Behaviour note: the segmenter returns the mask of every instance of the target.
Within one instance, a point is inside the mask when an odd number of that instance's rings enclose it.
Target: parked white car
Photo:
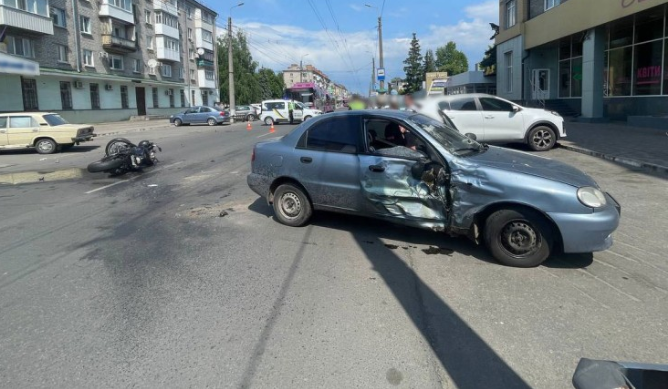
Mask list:
[[[421,102],[419,112],[437,120],[443,120],[443,115],[447,116],[458,129],[462,133],[477,141],[487,143],[505,143],[518,142],[528,144],[533,150],[542,151],[551,149],[559,139],[566,137],[563,118],[557,113],[541,109],[523,107],[512,102],[495,96],[484,94],[461,94],[427,98]]]
[[[265,124],[269,125],[273,123],[290,123],[288,107],[289,100],[280,100],[266,100],[262,102],[260,118]],[[293,111],[293,122],[301,122],[322,114],[322,111],[308,108],[301,102],[293,101],[295,105],[295,109]]]

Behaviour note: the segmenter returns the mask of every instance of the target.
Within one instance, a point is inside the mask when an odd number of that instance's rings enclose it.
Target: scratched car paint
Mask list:
[[[452,235],[466,235],[476,242],[484,242],[495,258],[505,265],[524,267],[538,266],[554,252],[578,253],[604,250],[612,245],[612,234],[619,224],[620,207],[610,195],[602,191],[591,177],[567,164],[522,152],[480,144],[466,137],[450,126],[422,115],[408,112],[375,110],[333,113],[302,124],[286,136],[258,143],[253,149],[252,170],[247,179],[249,187],[273,205],[277,220],[292,227],[307,224],[313,211],[335,211],[377,218],[411,226],[439,231]],[[396,128],[401,129],[402,135],[396,135]]]

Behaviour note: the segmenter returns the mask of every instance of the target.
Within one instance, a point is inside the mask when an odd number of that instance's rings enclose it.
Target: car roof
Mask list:
[[[332,112],[325,115],[320,115],[318,119],[322,119],[334,117],[349,116],[358,116],[362,115],[377,116],[381,116],[394,119],[403,120],[408,118],[417,114],[417,113],[410,111],[406,111],[387,109],[368,109],[364,110],[342,111]]]

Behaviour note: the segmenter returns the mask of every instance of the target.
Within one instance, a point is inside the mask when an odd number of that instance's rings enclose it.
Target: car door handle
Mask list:
[[[496,117],[492,116],[486,116],[483,118],[488,119],[493,119]]]
[[[384,172],[386,168],[380,165],[371,165],[370,167],[369,165],[369,170],[373,172]]]
[[[310,163],[312,162],[312,158],[310,157],[301,157],[300,160],[302,163]]]

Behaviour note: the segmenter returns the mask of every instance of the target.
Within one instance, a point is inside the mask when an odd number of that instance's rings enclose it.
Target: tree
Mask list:
[[[425,52],[423,68],[424,69],[425,77],[426,79],[426,73],[436,72],[437,70],[435,62],[433,50],[430,49]]]
[[[450,41],[444,46],[438,47],[436,50],[436,59],[435,63],[439,72],[447,72],[449,76],[467,72],[469,67],[467,56],[461,51],[457,50],[456,43]]]
[[[484,54],[484,57],[480,64],[484,72],[485,76],[490,76],[496,74],[496,68],[497,60],[496,47],[497,46],[493,45],[488,47]]]
[[[413,37],[411,41],[411,46],[408,53],[408,57],[402,62],[407,66],[404,66],[404,71],[406,75],[406,82],[405,93],[411,93],[417,91],[420,89],[424,74],[422,64],[422,56],[420,52],[420,45],[415,33],[413,33]]]
[[[258,83],[260,88],[260,98],[257,100],[263,100],[281,98],[283,94],[284,84],[282,73],[275,74],[273,70],[265,68],[261,68],[257,74]]]
[[[249,50],[246,37],[242,32],[238,32],[232,39],[232,45],[235,89],[235,100],[236,104],[247,104],[259,101],[261,98],[261,91],[258,78],[255,73],[259,64],[253,60]],[[229,80],[228,49],[229,39],[226,37],[219,37],[217,42],[218,48],[218,67],[220,94],[221,101],[229,103]]]

